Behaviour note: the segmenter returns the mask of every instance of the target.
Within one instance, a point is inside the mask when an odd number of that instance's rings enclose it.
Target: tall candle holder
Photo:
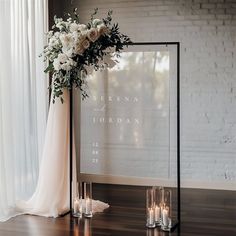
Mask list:
[[[153,187],[154,193],[154,215],[155,225],[157,226],[161,226],[161,218],[162,210],[164,195],[164,189],[161,187]]]
[[[75,196],[74,197],[72,204],[72,215],[75,217],[81,217],[82,215],[82,189],[81,189],[82,187],[80,182],[76,184]]]
[[[88,218],[91,218],[92,216],[92,183],[90,182],[84,182],[84,200],[85,204],[84,211],[84,216]]]
[[[164,231],[171,231],[172,225],[172,197],[171,190],[164,190],[164,202],[162,210],[162,212],[161,217],[162,215],[161,224],[161,229]]]
[[[155,228],[155,224],[154,211],[154,189],[152,188],[150,188],[146,190],[146,226],[149,228]]]

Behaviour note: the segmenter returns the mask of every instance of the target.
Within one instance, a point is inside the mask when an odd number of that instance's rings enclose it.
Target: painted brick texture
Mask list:
[[[189,187],[198,187],[230,189],[236,189],[236,0],[112,0],[76,0],[72,1],[64,1],[64,8],[65,12],[78,6],[81,21],[87,21],[94,8],[99,7],[99,15],[103,15],[110,9],[114,11],[113,20],[119,22],[121,31],[129,35],[135,42],[148,41],[179,41],[181,45],[181,141],[181,164],[182,186]]]

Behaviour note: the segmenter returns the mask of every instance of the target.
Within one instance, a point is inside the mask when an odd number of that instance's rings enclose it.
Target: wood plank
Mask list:
[[[145,226],[145,187],[113,185],[94,184],[93,189],[94,198],[107,202],[112,206],[103,213],[95,214],[91,220],[82,219],[78,220],[68,215],[54,219],[27,215],[16,217],[4,223],[0,223],[0,236],[133,236],[163,236],[167,235],[176,236],[220,236],[224,235],[231,236],[236,236],[236,191],[223,191],[211,190],[189,189],[182,189],[182,210],[181,214],[182,218],[181,229],[170,234],[162,232],[158,230],[147,230]]]

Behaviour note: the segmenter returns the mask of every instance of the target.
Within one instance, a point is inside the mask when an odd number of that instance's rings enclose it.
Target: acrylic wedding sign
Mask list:
[[[159,185],[172,187],[176,187],[177,171],[177,68],[176,45],[135,45],[135,44],[120,54],[119,62],[114,67],[101,72],[96,72],[91,76],[88,77],[88,84],[90,97],[81,103],[81,118],[80,125],[81,129],[80,152],[80,175],[93,181],[113,183],[144,185]]]

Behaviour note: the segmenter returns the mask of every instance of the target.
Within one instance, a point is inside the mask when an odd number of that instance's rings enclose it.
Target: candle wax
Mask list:
[[[160,206],[159,208],[156,204],[155,209],[155,220],[156,222],[160,220]]]
[[[91,209],[90,204],[90,198],[86,198],[85,207],[85,213],[88,214],[92,211],[91,210],[90,207]]]
[[[75,200],[74,203],[74,213],[79,213],[80,211],[80,205],[78,200]]]
[[[167,209],[163,209],[162,214],[162,222],[165,227],[167,227],[169,225],[168,210]]]
[[[149,210],[148,214],[149,212],[149,223],[150,225],[154,224],[154,213],[153,209],[149,209],[148,212]]]

